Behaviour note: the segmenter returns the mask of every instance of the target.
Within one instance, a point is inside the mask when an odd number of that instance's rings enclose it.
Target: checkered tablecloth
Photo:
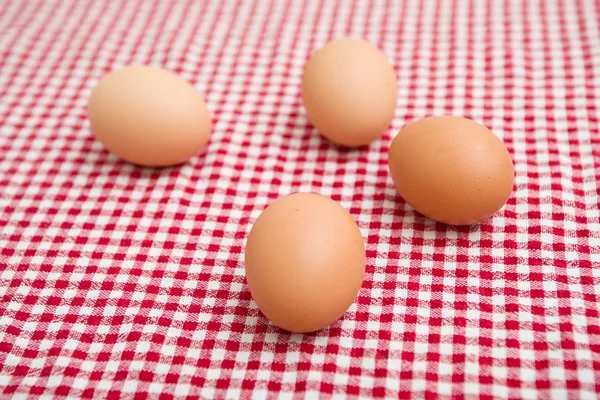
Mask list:
[[[595,399],[600,393],[600,131],[600,4],[594,0],[517,0],[358,1],[274,0],[202,1],[2,0],[0,8],[0,398],[255,398],[456,398]],[[356,219],[365,238],[368,258],[364,284],[354,304],[338,323],[314,334],[289,334],[268,323],[252,301],[244,278],[243,253],[246,234],[261,211],[276,198],[297,191],[319,192],[340,202]],[[394,134],[408,121],[434,114],[462,115],[483,123],[504,140],[516,165],[515,189],[505,208],[492,219],[471,227],[449,227],[421,217],[396,194],[387,167],[387,149]],[[145,63],[173,70],[194,84],[206,100],[215,124],[208,148],[183,166],[161,170],[135,167],[109,154],[90,132],[85,111],[90,90],[104,73],[131,63]],[[367,148],[348,150],[329,144],[307,121],[300,94],[301,73],[309,54],[334,37],[362,37],[384,50],[397,71],[399,100],[391,129]]]

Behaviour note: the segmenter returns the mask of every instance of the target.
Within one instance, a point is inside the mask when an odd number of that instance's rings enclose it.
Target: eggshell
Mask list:
[[[294,332],[312,332],[328,326],[340,318],[353,302],[362,284],[365,270],[365,246],[359,228],[349,213],[336,202],[326,197],[312,193],[297,193],[279,199],[264,210],[253,226],[247,239],[245,254],[245,266],[247,281],[253,298],[264,315],[281,328]]]
[[[380,137],[392,120],[397,100],[397,84],[395,72],[382,51],[365,41],[356,39],[341,39],[330,42],[311,56],[305,67],[302,80],[302,96],[309,120],[328,139],[340,145],[354,147],[365,145]]]
[[[148,166],[168,166],[182,163],[202,149],[208,142],[211,129],[211,121],[203,99],[193,86],[175,74],[165,70],[141,65],[135,65],[114,71],[104,76],[92,91],[88,106],[88,115],[92,131],[96,136],[111,152],[132,163]]]
[[[485,220],[501,209],[509,197],[513,188],[514,174],[513,164],[509,153],[501,140],[484,126],[465,118],[449,116],[439,116],[421,119],[405,126],[394,139],[389,150],[389,169],[397,191],[406,201],[418,211],[429,218],[452,225],[469,225]]]

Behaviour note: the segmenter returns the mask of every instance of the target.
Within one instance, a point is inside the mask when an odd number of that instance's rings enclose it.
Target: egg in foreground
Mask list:
[[[409,204],[422,214],[434,220],[453,225],[471,225],[482,221],[490,217],[502,208],[511,194],[514,181],[514,169],[510,155],[503,142],[486,127],[470,119],[451,116],[437,116],[422,119],[406,125],[393,140],[389,150],[388,159],[389,169],[397,191]]]
[[[248,236],[245,251],[245,271],[251,295],[264,315],[279,327],[292,332],[312,332],[326,327],[338,320],[347,310],[355,299],[363,281],[366,259],[364,241],[357,225],[349,213],[336,202],[326,197],[312,193],[297,193],[279,199],[266,208],[257,219]]]
[[[162,167],[183,163],[204,148],[208,141],[211,129],[211,120],[203,99],[193,86],[177,75],[162,69],[141,65],[134,65],[110,72],[102,78],[92,91],[88,106],[88,115],[92,132],[111,152],[133,164]]]
[[[302,97],[308,118],[324,137],[339,145],[354,147],[366,145],[381,136],[393,118],[397,100],[397,82],[395,72],[382,51],[364,40],[354,39],[338,39],[330,42],[312,54],[305,67],[302,79]]]

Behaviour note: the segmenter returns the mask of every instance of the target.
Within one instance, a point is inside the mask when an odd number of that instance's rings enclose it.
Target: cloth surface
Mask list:
[[[598,180],[600,176],[600,6],[595,0],[549,1],[312,1],[196,1],[4,0],[0,4],[0,392],[1,398],[198,398],[517,398],[594,399],[600,392],[600,233]],[[268,323],[252,301],[244,278],[243,253],[246,234],[261,211],[278,197],[297,191],[315,191],[339,201],[356,219],[365,238],[368,258],[365,279],[356,301],[339,322],[314,334],[289,334]],[[426,115],[463,115],[484,124],[505,141],[516,166],[515,189],[507,205],[492,219],[471,227],[449,227],[421,217],[396,194],[387,169],[387,149],[392,137],[406,123]],[[205,98],[215,124],[208,148],[182,166],[158,170],[133,166],[108,153],[90,132],[85,108],[92,86],[109,70],[133,63],[151,64],[174,71],[193,84]],[[399,97],[394,122],[381,139],[356,151],[330,145],[307,121],[300,98],[301,69],[311,53],[332,38],[361,37],[382,48],[397,71]]]

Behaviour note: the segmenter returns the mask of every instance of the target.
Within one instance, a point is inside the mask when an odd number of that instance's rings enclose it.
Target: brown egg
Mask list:
[[[302,95],[308,118],[323,136],[340,145],[354,147],[366,145],[381,136],[393,118],[397,100],[397,84],[395,72],[382,51],[365,41],[356,39],[341,39],[330,42],[311,56],[305,67],[302,80]]]
[[[389,150],[389,168],[398,193],[412,206],[418,211],[429,218],[452,225],[467,225],[476,223],[488,218],[501,209],[509,197],[513,188],[514,172],[512,160],[503,142],[484,126],[466,118],[449,116],[440,116],[421,119],[405,126],[394,139]]]
[[[247,239],[245,254],[245,265],[248,284],[253,298],[264,315],[281,328],[294,332],[310,332],[324,328],[339,319],[353,302],[362,284],[365,268],[365,246],[359,228],[349,213],[336,202],[326,197],[312,193],[298,193],[281,198],[266,208],[255,222]]]
[[[173,73],[160,69],[147,66],[136,65],[113,71],[102,78],[92,92],[89,100],[88,113],[92,131],[96,136],[110,151],[131,163],[148,166],[166,166],[180,164],[198,152],[207,144],[211,128],[211,121],[203,99],[192,85]]]

